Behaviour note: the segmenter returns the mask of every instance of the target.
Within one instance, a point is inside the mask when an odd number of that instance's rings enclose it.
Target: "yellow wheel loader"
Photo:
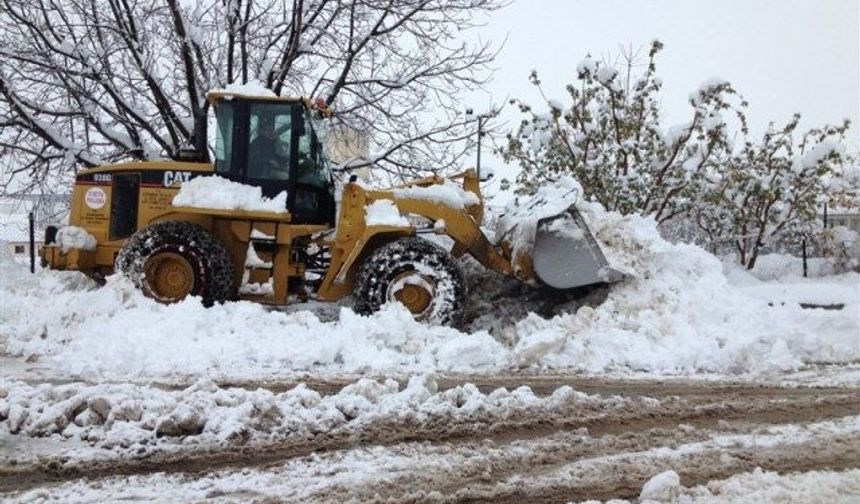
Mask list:
[[[42,264],[53,269],[79,270],[98,280],[117,270],[128,276],[146,295],[167,304],[195,295],[208,305],[242,298],[275,305],[286,305],[289,299],[310,296],[330,302],[353,293],[357,312],[369,314],[388,302],[401,302],[419,320],[454,325],[461,322],[466,297],[465,280],[455,258],[467,253],[487,268],[532,284],[564,289],[618,280],[590,232],[574,208],[532,224],[529,247],[515,247],[509,240],[491,241],[481,229],[484,210],[477,174],[471,169],[449,179],[433,176],[383,190],[367,189],[353,178],[344,187],[336,209],[335,187],[322,142],[321,110],[308,100],[215,91],[208,94],[218,119],[214,163],[170,161],[131,162],[82,170],[76,176],[68,225],[86,230],[96,240],[96,247],[60,246],[56,228],[46,229],[46,245],[42,250]],[[266,198],[287,193],[284,211],[231,210],[175,205],[174,199],[184,182],[211,175],[258,188]],[[449,251],[421,236],[424,232],[447,236],[454,245]],[[395,219],[378,219],[372,210],[380,205],[394,211]],[[553,233],[559,218],[570,222],[575,232]]]

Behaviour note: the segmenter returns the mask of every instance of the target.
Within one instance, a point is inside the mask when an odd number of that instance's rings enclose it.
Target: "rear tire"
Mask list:
[[[361,265],[354,290],[355,310],[361,314],[369,314],[378,310],[387,302],[399,302],[412,312],[416,320],[442,325],[459,326],[463,320],[466,297],[466,288],[463,273],[454,259],[444,249],[424,239],[411,237],[392,241],[374,250]]]
[[[164,303],[178,302],[189,295],[200,296],[205,306],[221,303],[235,298],[234,269],[230,254],[224,245],[203,227],[189,222],[177,221],[166,221],[153,224],[138,231],[125,242],[116,259],[116,269],[125,275],[149,297]]]

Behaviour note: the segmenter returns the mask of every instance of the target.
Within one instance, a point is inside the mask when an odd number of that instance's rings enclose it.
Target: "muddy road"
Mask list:
[[[502,387],[530,386],[537,395],[548,395],[561,386],[600,396],[599,400],[566,404],[545,412],[481,416],[470,421],[439,416],[420,423],[395,415],[349,431],[320,432],[310,436],[282,438],[264,443],[176,446],[139,457],[125,453],[120,456],[107,455],[69,463],[60,455],[19,460],[0,467],[0,490],[10,502],[38,501],[42,497],[100,500],[163,498],[165,489],[176,500],[323,502],[342,502],[352,498],[364,502],[566,502],[592,499],[635,498],[648,478],[666,469],[676,470],[686,487],[758,468],[782,472],[860,468],[860,388],[777,387],[723,382],[648,381],[526,376],[476,377],[447,376],[437,379],[441,390],[469,381],[486,392]],[[334,393],[347,382],[333,380],[307,383],[322,393]],[[240,385],[286,389],[290,384],[255,382]]]

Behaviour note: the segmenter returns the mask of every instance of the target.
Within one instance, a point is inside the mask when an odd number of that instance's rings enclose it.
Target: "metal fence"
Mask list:
[[[789,274],[800,276],[821,276],[856,269],[860,263],[860,257],[855,257],[858,253],[856,249],[860,244],[855,244],[853,249],[836,247],[827,234],[832,233],[834,221],[825,218],[804,226],[806,232],[784,233],[779,236],[770,238],[760,250],[754,265],[754,275],[764,279],[777,278]],[[660,226],[661,234],[668,240],[675,243],[688,243],[698,245],[727,262],[731,261],[739,262],[738,242],[742,240],[755,240],[755,236],[737,236],[715,239],[702,232],[693,222],[682,219],[675,219]],[[851,255],[846,262],[845,254]],[[838,225],[845,225],[841,222],[834,223]]]
[[[0,254],[17,262],[30,265],[34,269],[38,264],[37,257],[40,247],[44,240],[44,229],[50,225],[62,225],[66,223],[70,204],[70,195],[64,194],[20,194],[8,196],[0,196]]]

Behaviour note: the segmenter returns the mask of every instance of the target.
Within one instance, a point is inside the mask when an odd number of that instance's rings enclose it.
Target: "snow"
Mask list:
[[[270,278],[265,283],[249,282],[249,274],[246,272],[243,276],[243,281],[239,288],[239,293],[242,294],[265,296],[272,295],[274,292],[274,279]]]
[[[582,78],[588,75],[593,75],[597,68],[597,62],[590,56],[588,56],[580,62],[576,67],[577,75]]]
[[[377,200],[365,206],[366,222],[366,226],[374,226],[378,225],[385,226],[396,226],[409,227],[410,223],[408,219],[400,213],[398,208],[392,200]]]
[[[79,439],[97,448],[134,450],[142,446],[171,443],[166,437],[181,438],[182,445],[230,442],[269,441],[286,438],[301,439],[323,431],[333,436],[339,431],[354,433],[385,419],[408,420],[418,426],[434,419],[462,421],[524,416],[533,411],[551,412],[576,405],[598,404],[602,399],[562,387],[549,396],[538,397],[526,386],[511,391],[501,388],[485,394],[471,383],[440,391],[434,375],[413,376],[403,388],[391,378],[379,381],[364,378],[347,385],[334,395],[322,396],[302,383],[280,394],[264,389],[249,390],[241,388],[220,387],[208,380],[202,380],[182,390],[167,390],[152,386],[121,383],[88,384],[34,385],[19,381],[0,381],[0,423],[9,433],[32,437],[59,436],[65,439]]]
[[[255,249],[253,243],[249,242],[246,255],[245,266],[247,268],[255,268],[270,269],[273,267],[273,263],[270,261],[265,261],[260,258]],[[252,235],[253,238],[253,232]]]
[[[263,197],[261,187],[247,185],[225,179],[218,176],[204,176],[194,178],[183,183],[173,201],[173,206],[181,206],[222,210],[237,210],[279,213],[286,213],[287,192],[282,192],[273,198]]]
[[[702,82],[697,90],[690,94],[689,99],[692,105],[697,106],[701,105],[706,95],[713,93],[730,84],[728,81],[719,77],[713,77],[703,82]]]
[[[742,272],[727,271],[716,258],[696,246],[670,244],[661,238],[652,219],[606,212],[599,205],[581,200],[577,183],[565,179],[546,185],[535,199],[510,206],[499,220],[499,236],[528,235],[528,228],[541,216],[557,214],[574,202],[612,265],[630,277],[590,300],[557,306],[549,319],[530,312],[521,296],[485,299],[488,309],[468,332],[418,323],[396,302],[369,316],[358,316],[349,308],[332,306],[333,320],[324,320],[309,310],[273,311],[252,302],[232,302],[206,309],[196,297],[168,306],[147,299],[123,278],[109,277],[102,288],[83,290],[78,287],[91,284],[80,275],[46,270],[35,275],[8,260],[0,261],[0,337],[9,355],[35,358],[55,371],[90,378],[208,377],[212,379],[251,379],[311,372],[322,374],[457,371],[487,373],[525,368],[537,372],[618,373],[754,375],[759,376],[798,370],[815,363],[845,363],[860,360],[860,316],[860,277],[856,273],[807,279],[788,276],[765,282]],[[841,310],[802,309],[801,303],[844,304]],[[478,287],[498,275],[479,273]],[[490,291],[480,286],[472,295],[480,299]]]
[[[264,84],[258,80],[253,79],[244,84],[237,82],[239,81],[229,84],[226,88],[213,90],[210,92],[219,93],[223,93],[238,94],[246,96],[252,96],[273,97],[278,96],[270,89],[266,88]]]
[[[606,65],[600,65],[597,71],[597,79],[601,84],[605,85],[609,85],[615,78],[618,74],[618,70],[610,66]]]
[[[663,135],[663,142],[667,147],[674,148],[681,140],[689,135],[693,126],[692,122],[686,122],[669,127],[667,131]]]
[[[654,476],[645,483],[640,494],[640,501],[644,502],[647,501],[670,502],[677,498],[680,488],[680,478],[676,472],[672,470],[668,470]]]
[[[557,99],[549,99],[547,103],[553,111],[563,112],[565,109],[564,105],[561,100]]]
[[[406,198],[432,201],[444,204],[457,209],[461,209],[467,206],[480,203],[480,200],[476,194],[465,190],[458,184],[449,180],[445,180],[442,184],[433,184],[425,187],[419,186],[412,186],[405,188],[398,188],[393,191],[396,198]]]
[[[793,169],[799,173],[805,170],[813,169],[822,161],[826,159],[835,153],[844,154],[846,148],[840,143],[829,139],[815,144],[806,152],[802,155],[795,158],[793,165]]]
[[[714,467],[711,474],[730,474],[750,466],[750,458],[781,442],[794,450],[835,440],[845,444],[858,432],[855,417],[843,421],[771,428],[762,433],[720,437],[710,435],[703,441],[637,450],[594,454],[575,452],[574,462],[562,465],[547,463],[555,453],[565,454],[564,442],[593,448],[597,442],[585,432],[566,438],[543,437],[539,431],[534,438],[513,441],[421,442],[362,444],[359,436],[352,437],[357,444],[350,449],[324,450],[307,456],[289,457],[268,463],[189,473],[154,472],[127,476],[88,478],[48,485],[7,496],[8,502],[119,502],[124,501],[177,502],[217,501],[360,502],[379,500],[382,495],[386,502],[491,500],[497,496],[502,500],[540,501],[528,489],[610,489],[622,471],[652,473],[672,467],[693,472],[704,463]],[[444,411],[461,409],[456,418],[481,420],[484,403],[472,401],[474,387],[464,387],[447,397],[422,383],[396,394],[388,393],[385,383],[364,383],[350,391],[352,395],[324,408],[313,391],[298,388],[288,392],[293,400],[285,410],[295,414],[297,436],[310,432],[323,438],[327,432],[306,429],[323,409],[333,417],[322,416],[315,427],[340,432],[359,432],[371,419],[401,419],[405,422],[434,420],[433,407]],[[780,474],[757,469],[691,488],[679,487],[677,504],[757,503],[855,503],[860,483],[860,469]],[[488,394],[488,403],[531,404],[552,408],[555,403],[576,402],[576,398],[561,393],[554,403],[542,403],[519,390]],[[275,419],[274,431],[288,420],[259,412],[258,417]],[[346,417],[356,415],[358,429],[352,430]],[[786,454],[772,449],[765,454],[778,459]],[[265,430],[251,428],[252,436],[266,435]],[[601,407],[585,399],[584,408]],[[511,461],[520,471],[505,471]],[[188,437],[192,444],[207,433]],[[387,400],[398,409],[380,407]],[[415,415],[416,409],[428,411],[428,415]],[[493,481],[501,471],[505,479]],[[252,418],[243,411],[239,419]],[[444,421],[444,415],[437,415],[436,422]]]
[[[80,249],[90,251],[97,249],[97,241],[95,237],[82,228],[74,226],[64,226],[59,229],[56,236],[56,245],[60,247],[62,253],[67,253],[72,249]]]
[[[803,258],[786,254],[772,253],[759,256],[753,269],[747,273],[760,280],[778,280],[793,277],[803,277]],[[826,258],[807,258],[807,274],[811,277],[820,277],[834,275],[835,273],[833,266]],[[728,275],[740,276],[747,270],[734,262],[724,266]]]
[[[657,502],[681,504],[803,504],[811,503],[853,504],[860,494],[860,469],[851,469],[843,471],[813,471],[798,473],[781,474],[756,468],[752,472],[737,474],[723,480],[710,481],[706,484],[688,488],[675,486],[676,496],[671,498],[654,498],[645,496],[645,487],[639,501],[642,504]],[[606,501],[612,504],[630,504],[625,500]],[[582,504],[598,504],[598,501],[588,501]],[[667,471],[654,478],[662,476],[673,471]]]
[[[252,229],[251,232],[250,236],[252,239],[267,240],[275,240],[276,237],[273,235],[269,235],[260,231],[256,229]]]

